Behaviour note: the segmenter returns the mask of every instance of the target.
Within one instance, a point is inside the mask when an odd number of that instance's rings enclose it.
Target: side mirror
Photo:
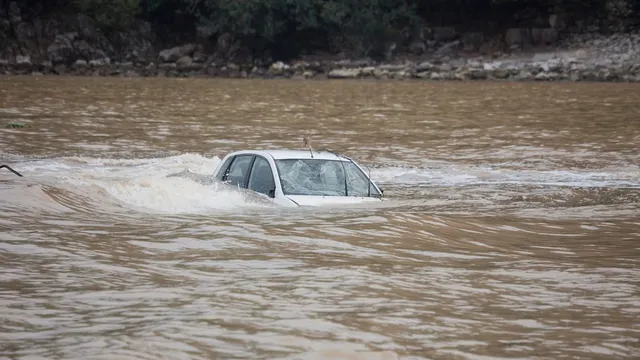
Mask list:
[[[270,198],[275,198],[275,189],[271,189],[270,191],[269,189],[268,196]]]

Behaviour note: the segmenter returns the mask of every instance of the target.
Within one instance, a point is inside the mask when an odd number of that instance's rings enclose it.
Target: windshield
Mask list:
[[[351,196],[364,197],[368,196],[369,188],[369,182],[367,177],[354,163],[350,162],[335,160],[309,159],[285,159],[283,160],[276,160],[276,165],[280,176],[282,188],[285,195],[343,196]],[[380,195],[373,185],[371,185],[371,195],[376,197]],[[346,173],[346,187],[345,184],[345,171]]]

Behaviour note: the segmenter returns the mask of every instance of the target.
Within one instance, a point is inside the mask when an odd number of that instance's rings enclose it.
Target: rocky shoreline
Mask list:
[[[250,78],[325,79],[347,79],[450,80],[548,81],[635,82],[640,82],[640,34],[622,34],[610,35],[583,34],[570,37],[552,51],[503,54],[493,54],[489,57],[463,57],[451,52],[447,53],[440,51],[431,56],[424,56],[417,60],[398,60],[385,63],[377,63],[369,59],[308,61],[300,60],[289,63],[277,62],[264,66],[216,61],[213,56],[208,56],[194,43],[160,51],[154,60],[145,60],[138,57],[124,62],[115,62],[106,57],[90,60],[79,59],[69,65],[49,61],[33,62],[29,56],[16,56],[13,60],[0,59],[0,75],[22,75],[152,77]],[[451,49],[458,45],[453,42],[447,46]],[[64,34],[71,39],[74,34]]]

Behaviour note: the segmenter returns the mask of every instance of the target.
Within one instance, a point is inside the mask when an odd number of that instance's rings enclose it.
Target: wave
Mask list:
[[[383,183],[414,186],[419,185],[446,186],[485,185],[489,184],[504,185],[561,186],[572,187],[611,187],[640,188],[640,167],[634,166],[608,168],[604,169],[576,170],[545,170],[511,169],[498,167],[476,166],[469,166],[446,164],[436,167],[426,168],[415,168],[387,167],[372,169],[371,175],[374,180]]]
[[[20,170],[28,181],[41,184],[43,192],[47,193],[53,200],[71,209],[79,211],[92,211],[99,209],[106,211],[131,210],[159,213],[204,213],[209,211],[270,206],[271,202],[259,195],[250,192],[232,188],[218,182],[212,177],[213,171],[220,161],[218,157],[209,158],[196,154],[184,154],[161,158],[133,159],[109,159],[73,157],[32,161],[19,164]]]
[[[199,154],[187,153],[181,155],[147,158],[117,158],[71,157],[18,161],[11,164],[23,174],[25,178],[12,178],[10,173],[1,177],[14,183],[37,185],[28,189],[4,184],[0,189],[3,205],[56,209],[90,212],[116,212],[127,211],[178,214],[195,214],[234,210],[257,209],[274,206],[269,199],[253,192],[229,187],[216,181],[211,174],[222,159],[216,156],[208,157]],[[434,206],[438,208],[466,206],[481,204],[493,206],[507,202],[511,205],[523,204],[522,199],[536,206],[547,204],[576,203],[585,198],[584,194],[566,193],[565,188],[640,189],[640,169],[633,166],[583,170],[541,170],[521,169],[496,166],[477,166],[455,163],[440,163],[422,168],[396,167],[371,168],[372,179],[383,186],[390,201],[380,208],[416,204]],[[596,205],[605,199],[609,202],[628,202],[638,198],[624,193],[599,192],[587,194],[589,204]],[[553,188],[551,194],[532,191],[531,187]],[[483,185],[483,192],[465,190]],[[518,191],[504,192],[507,187]],[[437,188],[433,192],[424,188]],[[367,206],[354,208],[371,209]]]

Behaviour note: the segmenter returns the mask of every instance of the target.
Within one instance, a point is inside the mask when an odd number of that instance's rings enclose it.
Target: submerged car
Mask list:
[[[213,172],[216,179],[229,185],[254,191],[272,199],[275,204],[286,206],[313,206],[335,204],[350,204],[371,201],[382,201],[383,192],[370,178],[355,161],[347,157],[328,151],[292,150],[243,150],[227,154]]]

